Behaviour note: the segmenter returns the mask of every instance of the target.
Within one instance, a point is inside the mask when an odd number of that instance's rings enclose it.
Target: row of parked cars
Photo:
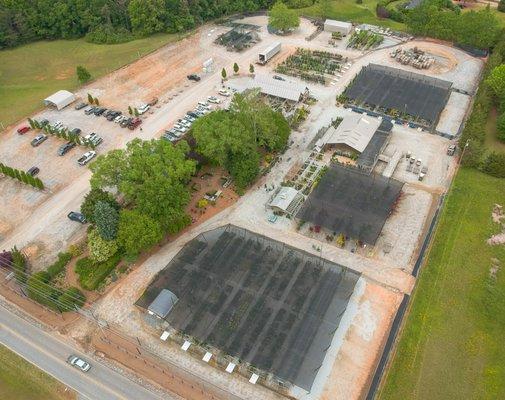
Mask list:
[[[220,104],[221,100],[214,96],[209,96],[206,101],[202,101],[198,102],[196,108],[192,111],[187,112],[185,116],[177,121],[171,129],[166,130],[161,137],[172,142],[175,142],[181,138],[191,127],[194,121],[212,111],[212,104]],[[230,96],[230,93],[223,89],[217,92],[223,96]]]
[[[123,115],[121,111],[113,110],[111,109],[109,110],[103,107],[92,106],[85,109],[84,112],[86,115],[103,116],[109,121],[112,121],[119,124],[121,127],[126,128],[126,127],[132,130],[136,129],[142,122],[141,118],[135,117],[130,117]],[[142,108],[143,113],[148,110]],[[78,105],[75,108],[80,107],[82,103]],[[139,109],[139,114],[141,114],[140,111]]]

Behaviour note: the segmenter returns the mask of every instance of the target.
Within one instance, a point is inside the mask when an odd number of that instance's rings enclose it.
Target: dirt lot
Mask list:
[[[159,355],[201,376],[202,381],[209,381],[242,398],[278,398],[275,394],[235,376],[205,365],[173,346],[162,345],[158,338],[160,331],[147,323],[134,304],[154,275],[167,264],[186,242],[201,232],[226,224],[231,223],[284,242],[363,273],[363,287],[354,294],[357,306],[348,308],[348,325],[342,325],[320,375],[317,391],[319,398],[359,398],[363,393],[401,297],[400,293],[410,293],[415,282],[408,269],[435,198],[446,190],[452,178],[456,160],[445,155],[448,140],[404,127],[395,127],[388,150],[411,151],[430,166],[424,182],[418,182],[415,175],[406,171],[405,160],[401,160],[392,176],[408,184],[405,190],[406,201],[401,204],[397,213],[386,223],[383,241],[399,244],[389,254],[372,251],[368,254],[356,254],[326,243],[319,238],[307,238],[296,231],[296,222],[280,217],[274,225],[266,221],[271,212],[266,206],[272,191],[284,180],[286,173],[306,159],[311,150],[308,146],[318,130],[336,117],[349,112],[335,106],[335,98],[363,66],[371,62],[419,72],[412,67],[400,65],[389,57],[390,48],[365,53],[341,48],[338,52],[352,59],[352,65],[339,80],[328,86],[306,83],[318,103],[310,107],[309,119],[291,134],[292,143],[278,164],[240,199],[230,189],[220,189],[219,170],[208,180],[194,179],[199,184],[189,208],[196,223],[136,265],[133,271],[116,282],[95,305],[97,313],[127,333],[143,338]],[[277,41],[283,41],[283,51],[271,65],[256,67],[258,72],[269,73],[274,65],[297,47],[331,50],[323,34],[310,42],[304,40],[315,28],[303,19],[300,29],[292,35],[284,37],[269,35],[266,30],[266,17],[250,17],[240,22],[261,24],[261,43],[241,53],[234,53],[212,43],[224,27],[204,26],[189,38],[169,46],[82,89],[78,94],[83,97],[89,92],[98,97],[105,106],[118,108],[124,112],[129,104],[135,106],[156,96],[161,100],[145,117],[142,128],[133,132],[123,129],[101,117],[91,117],[70,108],[60,111],[45,111],[36,117],[59,120],[71,127],[80,127],[86,133],[97,132],[105,138],[99,153],[123,146],[134,137],[146,139],[156,137],[203,98],[216,92],[221,86],[221,68],[226,67],[230,76],[233,63],[237,62],[246,76],[249,64],[255,62],[258,51]],[[0,211],[0,248],[30,245],[33,264],[44,265],[70,243],[83,236],[85,228],[66,219],[68,211],[77,209],[89,187],[90,170],[78,166],[75,161],[80,152],[76,149],[64,157],[55,156],[56,150],[61,141],[53,137],[36,149],[28,145],[33,132],[20,137],[12,131],[3,136],[0,142],[0,158],[15,167],[26,168],[36,165],[41,169],[40,177],[48,186],[48,192],[36,192],[4,178],[0,180],[4,206]],[[412,42],[441,57],[439,70],[424,71],[429,75],[451,80],[457,88],[474,91],[482,63],[460,51],[436,43]],[[186,81],[186,75],[200,70],[202,62],[211,57],[215,60],[215,68],[197,83]],[[207,191],[224,190],[216,206],[208,205],[204,213],[195,205]],[[72,334],[83,335],[76,326]]]

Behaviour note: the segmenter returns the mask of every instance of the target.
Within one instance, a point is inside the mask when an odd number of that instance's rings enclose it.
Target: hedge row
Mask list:
[[[96,290],[99,286],[110,274],[119,263],[121,259],[121,254],[118,253],[106,261],[99,263],[93,261],[87,257],[82,258],[77,261],[75,271],[79,276],[79,282],[84,289],[91,290]]]

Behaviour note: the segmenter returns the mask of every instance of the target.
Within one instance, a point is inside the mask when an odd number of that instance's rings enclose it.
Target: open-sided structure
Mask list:
[[[346,36],[347,35],[351,32],[352,28],[352,24],[348,22],[339,21],[330,19],[326,19],[324,23],[324,31],[331,32],[339,32],[342,36]]]
[[[365,243],[373,245],[376,241],[386,220],[392,211],[401,191],[403,184],[395,180],[385,178],[381,175],[367,174],[356,168],[345,167],[337,164],[330,167],[314,190],[310,195],[298,213],[297,218],[325,228],[337,234],[343,234],[352,239],[360,240]]]
[[[268,75],[256,74],[254,79],[237,79],[235,83],[233,79],[227,82],[228,88],[241,92],[252,89],[258,88],[262,94],[294,102],[302,101],[303,96],[308,95],[308,88],[304,85],[295,82],[278,80]]]
[[[277,189],[268,204],[270,208],[277,212],[285,214],[291,215],[296,212],[300,204],[304,199],[304,197],[299,191],[292,187],[282,186]]]
[[[447,81],[397,69],[373,64],[369,64],[363,68],[344,92],[346,97],[356,104],[385,114],[394,112],[401,117],[411,119],[420,124],[431,128],[435,126],[441,113],[445,106],[453,83]]]
[[[76,98],[74,94],[68,91],[64,90],[59,90],[59,91],[48,97],[44,101],[45,105],[54,107],[59,110],[60,110],[70,104],[76,100]]]
[[[185,246],[166,267],[154,279],[136,304],[146,309],[161,290],[168,289],[180,299],[165,319],[173,328],[193,337],[200,342],[210,344],[230,355],[250,363],[261,370],[273,373],[277,378],[294,384],[306,390],[310,390],[354,289],[359,274],[339,265],[238,227],[229,225],[199,235]]]

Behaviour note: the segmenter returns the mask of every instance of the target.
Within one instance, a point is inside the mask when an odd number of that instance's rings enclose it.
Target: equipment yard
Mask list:
[[[179,141],[191,132],[191,124],[173,128],[192,110],[205,114],[229,108],[233,92],[245,92],[256,87],[271,107],[281,111],[292,126],[287,148],[261,167],[257,180],[244,191],[235,190],[227,173],[220,167],[204,165],[189,180],[191,198],[186,208],[191,223],[176,235],[171,234],[134,262],[125,262],[86,310],[99,325],[78,319],[64,327],[65,335],[108,358],[102,327],[106,326],[134,339],[133,351],[112,357],[132,369],[141,361],[139,346],[156,355],[155,373],[142,369],[148,380],[166,388],[171,384],[162,376],[180,368],[192,389],[194,381],[212,389],[222,399],[321,399],[365,399],[401,301],[411,294],[416,279],[412,273],[440,201],[447,191],[458,166],[458,158],[447,153],[459,132],[478,84],[483,61],[453,47],[433,42],[389,37],[361,50],[347,46],[351,35],[330,45],[331,32],[323,32],[308,40],[317,28],[305,18],[293,33],[281,36],[268,33],[265,15],[238,19],[239,24],[205,25],[191,35],[95,81],[76,92],[77,102],[61,110],[45,109],[32,118],[82,130],[81,137],[95,132],[104,141],[92,149],[99,155],[122,148],[134,138]],[[68,212],[78,210],[90,186],[91,171],[76,161],[90,149],[81,144],[62,157],[56,154],[65,140],[52,135],[38,147],[29,144],[38,132],[32,129],[22,135],[16,132],[25,122],[7,129],[0,142],[0,160],[24,171],[36,165],[46,189],[39,191],[5,177],[1,179],[0,250],[17,246],[29,256],[33,272],[54,261],[60,251],[84,237],[87,227],[67,219]],[[137,125],[125,128],[101,115],[87,115],[73,107],[89,95],[100,100],[100,106],[127,116],[129,107],[139,111]],[[399,48],[418,48],[431,57],[429,68],[400,63],[390,53]],[[280,52],[262,66],[257,63],[259,52],[280,42]],[[162,316],[151,308],[162,292],[166,309]],[[352,105],[342,99],[344,91],[355,100]],[[419,123],[402,118],[409,115],[423,120]],[[234,74],[233,63],[241,68]]]

